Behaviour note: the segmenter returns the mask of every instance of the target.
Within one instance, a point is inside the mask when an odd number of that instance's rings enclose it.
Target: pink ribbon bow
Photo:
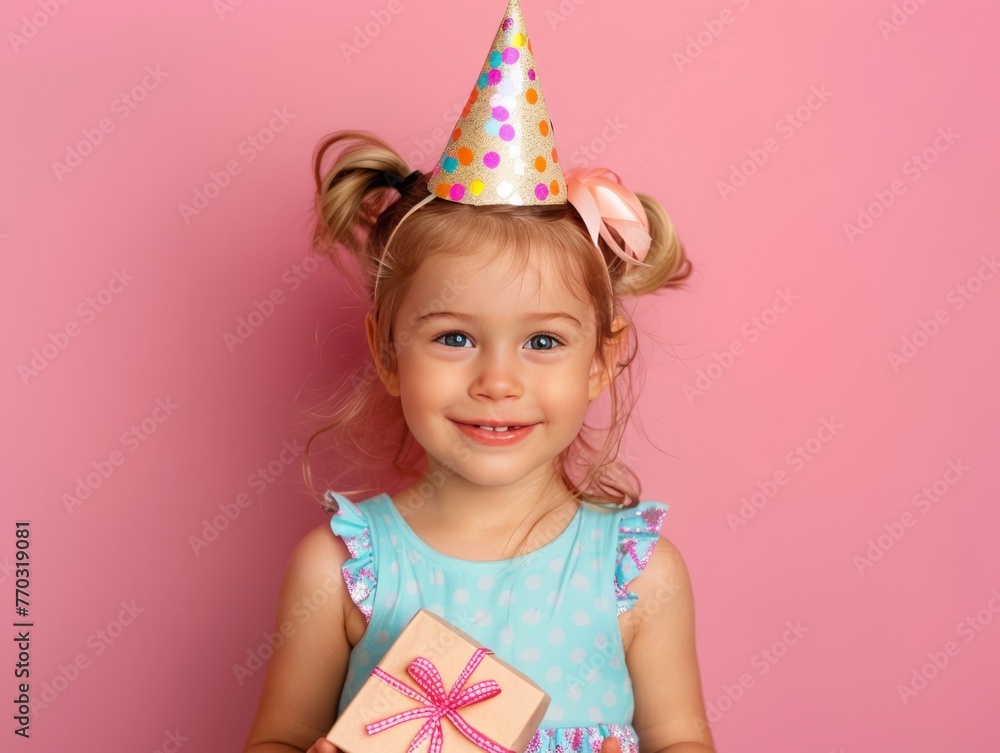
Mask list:
[[[429,734],[430,738],[429,753],[440,753],[444,744],[441,717],[447,717],[459,731],[480,748],[493,753],[517,753],[501,745],[467,723],[456,710],[465,706],[483,701],[493,697],[501,692],[500,684],[492,679],[480,681],[463,690],[466,681],[485,656],[494,652],[487,648],[477,648],[463,669],[451,690],[446,693],[440,673],[432,662],[423,657],[417,657],[407,666],[407,672],[426,694],[426,697],[376,666],[371,674],[407,696],[422,702],[424,706],[408,710],[366,725],[366,731],[371,735],[412,719],[429,717],[417,732],[406,752],[413,753]]]
[[[602,237],[617,255],[630,264],[641,266],[651,266],[643,263],[651,244],[648,219],[644,209],[637,196],[623,185],[616,173],[604,168],[573,168],[564,172],[567,189],[567,198],[583,219],[594,243],[598,245],[598,236]],[[620,234],[628,252],[622,249],[607,230],[608,225]]]

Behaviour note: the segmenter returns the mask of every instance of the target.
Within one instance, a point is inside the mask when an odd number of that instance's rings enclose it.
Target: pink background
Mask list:
[[[682,549],[695,582],[702,681],[719,750],[748,751],[994,751],[1000,628],[996,454],[1000,416],[995,374],[1000,281],[983,260],[997,260],[997,5],[989,3],[848,0],[837,4],[754,0],[673,3],[522,0],[564,165],[611,166],[632,189],[657,196],[671,213],[697,270],[687,290],[640,300],[635,317],[645,332],[646,389],[627,451],[644,482],[643,497],[672,504],[664,532]],[[238,681],[234,670],[266,644],[285,561],[296,541],[326,517],[305,491],[297,457],[282,450],[307,436],[301,412],[363,355],[362,306],[327,265],[296,276],[309,256],[312,147],[326,132],[341,128],[373,129],[424,170],[432,166],[482,63],[506,2],[310,2],[49,3],[13,0],[3,10],[2,206],[7,487],[0,561],[4,605],[14,604],[14,520],[31,520],[32,692],[49,703],[35,712],[26,749],[170,750],[177,734],[185,751],[240,750],[257,701],[263,670]],[[229,348],[223,338],[276,289],[281,301],[246,341]],[[199,213],[185,218],[179,208],[232,160],[237,170]],[[2,643],[5,750],[10,743],[15,653],[9,636]],[[70,171],[54,168],[105,118],[105,134]],[[190,541],[227,507],[239,514],[196,554]],[[111,474],[70,510],[65,501],[102,463]],[[248,136],[280,125],[262,150],[247,146]],[[906,362],[890,362],[906,337],[915,345]],[[369,24],[364,49],[344,53]],[[762,487],[759,509],[742,503]],[[137,86],[132,109],[119,99]],[[773,308],[779,290],[794,302]]]

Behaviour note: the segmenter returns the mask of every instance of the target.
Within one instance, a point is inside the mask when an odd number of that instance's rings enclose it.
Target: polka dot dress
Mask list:
[[[381,494],[356,504],[330,490],[326,498],[338,508],[331,520],[332,531],[346,542],[352,557],[344,564],[343,575],[353,600],[369,622],[365,635],[352,651],[337,713],[342,712],[415,612],[423,607],[449,621],[532,678],[553,699],[526,753],[599,753],[601,740],[612,735],[621,739],[623,753],[638,753],[638,743],[632,721],[634,702],[617,616],[633,607],[638,600],[627,584],[642,572],[655,545],[668,505],[648,501],[626,510],[611,510],[584,502],[566,529],[547,545],[519,557],[496,561],[471,561],[449,557],[427,546],[410,528],[388,495]]]

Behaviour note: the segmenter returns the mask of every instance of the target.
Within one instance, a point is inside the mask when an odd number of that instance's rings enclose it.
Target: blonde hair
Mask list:
[[[419,478],[425,471],[425,457],[405,424],[399,399],[389,395],[378,376],[379,368],[394,369],[393,323],[419,265],[432,254],[461,255],[479,247],[511,251],[525,266],[540,243],[560,258],[556,266],[568,289],[584,291],[595,308],[597,351],[606,368],[609,352],[620,354],[608,386],[611,409],[611,423],[603,433],[585,423],[578,437],[555,460],[562,481],[576,498],[630,507],[638,502],[641,489],[638,478],[616,455],[634,403],[630,367],[637,354],[633,328],[621,304],[621,297],[638,296],[681,285],[693,271],[668,215],[654,198],[637,193],[648,218],[652,243],[645,260],[649,267],[629,266],[601,240],[599,256],[581,218],[570,204],[543,206],[472,206],[435,198],[399,224],[406,212],[427,196],[429,173],[421,176],[401,194],[393,187],[412,172],[397,152],[371,132],[346,130],[332,133],[318,143],[313,158],[316,189],[314,250],[327,256],[348,279],[359,273],[368,301],[372,303],[378,364],[371,362],[344,382],[312,412],[325,423],[308,438],[302,460],[306,485],[315,496],[310,465],[310,445],[329,431],[340,444],[337,450],[341,463],[361,474],[369,483],[342,494],[369,494],[408,477]],[[332,166],[324,168],[325,155],[335,146],[340,151]],[[617,317],[626,323],[624,331],[611,331]],[[373,288],[378,277],[378,300],[373,302]],[[390,249],[385,245],[398,225]],[[386,173],[399,179],[386,181]]]

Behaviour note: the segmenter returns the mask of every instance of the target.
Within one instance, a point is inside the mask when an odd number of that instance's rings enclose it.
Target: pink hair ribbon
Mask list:
[[[628,263],[639,266],[652,266],[643,263],[651,244],[648,218],[641,203],[636,195],[623,185],[616,173],[605,168],[573,168],[564,172],[567,189],[567,199],[574,207],[585,222],[594,244],[598,245],[598,236],[602,237],[615,253]],[[619,246],[608,231],[608,226],[613,228],[622,236],[627,252]]]
[[[428,717],[414,737],[406,753],[414,753],[424,739],[430,736],[429,753],[440,753],[444,744],[441,717],[447,717],[461,733],[481,749],[495,753],[517,753],[486,736],[463,719],[456,709],[492,698],[501,692],[500,684],[492,679],[480,681],[463,690],[466,681],[485,656],[494,652],[487,648],[477,648],[463,669],[451,690],[446,693],[440,673],[433,663],[424,657],[417,657],[407,666],[407,672],[426,694],[426,696],[400,681],[376,666],[371,673],[407,697],[423,702],[424,706],[402,712],[366,725],[366,731],[371,735],[412,719]]]

